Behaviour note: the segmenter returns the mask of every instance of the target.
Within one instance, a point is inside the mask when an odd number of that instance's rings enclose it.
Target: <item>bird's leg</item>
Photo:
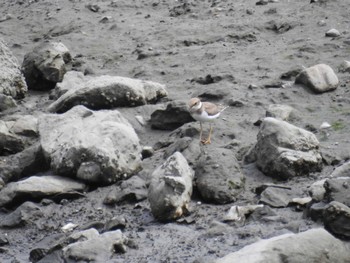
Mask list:
[[[207,139],[203,141],[203,144],[211,144],[211,139],[212,129],[212,125],[210,122],[210,128],[209,135]]]
[[[202,137],[202,133],[203,129],[202,126],[202,122],[200,122],[200,142],[203,142]]]

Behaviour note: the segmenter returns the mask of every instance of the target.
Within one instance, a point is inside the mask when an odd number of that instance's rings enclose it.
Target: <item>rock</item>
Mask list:
[[[24,177],[48,170],[48,166],[43,155],[41,145],[38,143],[32,146],[31,146],[16,154],[4,157],[0,157],[0,177],[5,183],[18,180]]]
[[[13,108],[17,106],[17,104],[15,100],[10,96],[4,95],[5,94],[0,94],[0,111],[5,111],[11,108]]]
[[[59,194],[62,198],[69,196],[69,195],[74,197],[80,194],[77,193],[83,192],[86,188],[85,184],[75,181],[69,178],[51,175],[45,176],[32,176],[28,178],[21,181],[9,183],[0,191],[0,206],[4,206],[19,202],[26,200],[30,198],[35,200],[46,197],[54,197]]]
[[[74,233],[67,237],[66,234],[61,233],[48,235],[35,244],[35,248],[30,251],[29,258],[30,262],[63,262],[62,256],[62,252],[61,248],[65,247],[67,245],[75,242],[94,238],[98,236],[99,234],[97,230],[93,228],[90,229]]]
[[[269,117],[264,119],[260,127],[260,130],[257,136],[257,142],[253,150],[253,153],[256,158],[256,164],[262,172],[269,176],[280,179],[287,179],[296,176],[305,176],[313,172],[320,171],[322,167],[322,158],[319,151],[319,142],[314,134],[305,130],[283,121]]]
[[[9,128],[9,132],[19,135],[30,137],[30,136],[34,137],[38,136],[38,119],[35,117],[31,115],[23,115],[19,116],[15,116],[10,119],[13,123]]]
[[[290,80],[296,77],[302,70],[302,68],[297,67],[299,68],[294,68],[286,72],[281,74],[280,79],[286,80]]]
[[[350,208],[347,206],[343,204],[336,201],[333,201],[326,206],[323,213],[324,224],[326,229],[334,235],[340,238],[349,239],[350,239]]]
[[[350,161],[347,162],[338,167],[332,172],[330,176],[331,178],[344,177],[350,177]]]
[[[142,149],[141,153],[142,157],[142,159],[151,158],[149,157],[153,156],[155,151],[152,146],[144,146]]]
[[[25,202],[14,211],[6,216],[0,220],[0,227],[4,228],[8,228],[19,227],[35,221],[36,220],[43,217],[43,213],[40,208],[40,207],[31,202]]]
[[[176,152],[165,161],[165,163],[160,166],[152,173],[152,177],[148,192],[148,198],[153,216],[162,221],[167,221],[176,219],[182,216],[187,211],[192,193],[192,182],[194,174],[193,170],[189,166],[186,160],[180,152]]]
[[[342,203],[347,206],[350,206],[350,177],[340,177],[332,179],[327,179],[324,184],[325,192],[325,198],[328,202],[335,201]]]
[[[306,211],[308,216],[313,220],[317,222],[323,222],[323,215],[325,208],[328,204],[327,204],[323,202],[319,202],[317,203],[313,203]]]
[[[266,205],[277,208],[287,207],[289,203],[290,203],[292,199],[294,194],[292,190],[279,188],[271,187],[266,188],[261,194],[259,202]]]
[[[312,184],[309,188],[309,193],[313,200],[318,202],[323,200],[326,192],[326,190],[324,186],[326,179],[322,179],[322,180],[316,182]]]
[[[272,30],[273,31],[279,34],[281,34],[293,29],[297,25],[296,22],[290,21],[277,21],[272,20],[272,21],[267,22],[266,29]],[[262,0],[264,1],[266,0]]]
[[[168,103],[165,110],[160,109],[155,111],[151,115],[150,124],[153,129],[166,130],[174,130],[186,123],[194,121],[189,112],[187,107],[187,103],[183,101],[175,101]]]
[[[69,260],[89,262],[107,262],[112,257],[114,253],[125,253],[126,249],[125,242],[126,244],[126,239],[120,230],[115,230],[117,231],[107,232],[102,234],[95,237],[90,238],[86,240],[80,241],[70,244],[62,249],[63,251],[63,257],[65,261]]]
[[[126,228],[127,224],[127,222],[125,218],[123,217],[113,217],[113,218],[107,221],[105,225],[105,231],[113,231],[118,229],[122,230]]]
[[[216,261],[216,263],[230,263],[234,262],[255,263],[262,263],[266,262],[281,263],[286,262],[293,263],[304,262],[306,258],[308,262],[313,263],[322,262],[326,263],[339,262],[347,262],[350,256],[350,251],[345,243],[335,238],[325,230],[320,228],[316,228],[297,234],[286,234],[263,240],[257,242],[247,246]]]
[[[264,205],[248,205],[246,206],[232,206],[228,212],[224,217],[224,221],[233,221],[244,222],[247,216],[248,216],[256,210],[256,209],[264,207]]]
[[[30,52],[25,55],[22,65],[22,71],[29,89],[36,90],[44,90],[42,91],[50,90],[54,88],[57,82],[61,82],[63,79],[63,77],[67,70],[67,65],[72,59],[68,49],[63,43],[59,42],[45,42],[35,47],[32,52]]]
[[[238,162],[235,157],[234,153],[228,149],[210,147],[207,152],[203,152],[197,164],[195,172],[195,181],[199,192],[202,198],[207,202],[219,203],[220,204],[229,203],[235,201],[244,188],[245,177],[241,172]]]
[[[82,73],[76,72],[70,72],[63,80],[62,84],[58,87],[62,89],[55,92],[58,94],[62,94],[58,99],[49,106],[49,111],[62,113],[77,105],[83,105],[91,109],[109,109],[117,107],[130,107],[144,105],[148,103],[155,103],[160,99],[168,95],[165,86],[155,82],[123,77],[105,75],[96,77],[88,76],[83,76]]]
[[[266,113],[266,117],[271,117],[285,121],[291,120],[295,118],[296,118],[296,110],[292,107],[288,105],[274,104],[270,104],[272,105],[269,105],[267,110]]]
[[[67,224],[62,227],[61,226],[61,231],[65,233],[73,231],[78,225],[70,222],[70,223]]]
[[[20,137],[14,134],[11,134],[5,122],[0,120],[0,155],[5,155],[14,154],[20,152],[25,148],[25,144],[24,140]]]
[[[92,78],[86,77],[83,73],[76,71],[68,71],[64,76],[62,82],[58,82],[55,87],[50,93],[50,99],[52,99],[56,100],[64,94],[68,92],[70,90],[78,90],[83,88],[85,83]]]
[[[331,67],[325,64],[319,64],[305,69],[296,77],[295,84],[302,84],[306,86],[316,93],[322,93],[326,92],[331,91],[337,88],[339,84],[338,78]]]
[[[39,130],[41,137],[41,143],[45,157],[56,174],[76,177],[87,182],[101,185],[110,184],[122,179],[129,177],[141,169],[141,148],[138,137],[129,122],[117,111],[102,111],[94,112],[82,106],[77,106],[62,115],[52,114],[47,114],[42,116],[39,120]]]
[[[107,195],[104,200],[104,204],[106,204],[110,205],[122,202],[138,202],[143,200],[147,198],[148,194],[146,183],[143,179],[136,175],[122,182],[120,186],[117,187],[107,194]]]
[[[339,67],[339,71],[345,73],[343,72],[347,72],[350,73],[350,61],[348,61],[344,60]]]
[[[19,99],[24,98],[27,92],[27,85],[21,72],[17,60],[5,43],[0,38],[0,66],[1,70],[0,75],[0,94],[6,95],[11,97],[15,99]]]
[[[339,31],[338,30],[333,28],[333,29],[328,30],[325,34],[326,37],[339,37],[341,35]]]

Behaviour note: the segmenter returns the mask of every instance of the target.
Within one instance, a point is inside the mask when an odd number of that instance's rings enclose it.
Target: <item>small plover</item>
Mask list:
[[[201,102],[199,98],[191,98],[188,104],[189,110],[189,111],[192,117],[196,120],[200,122],[200,141],[204,144],[210,144],[211,142],[212,127],[212,123],[215,119],[219,117],[222,111],[226,109],[227,107],[223,108],[213,103],[207,102]],[[209,135],[207,139],[202,139],[202,133],[203,129],[202,126],[202,122],[210,122],[210,128]]]

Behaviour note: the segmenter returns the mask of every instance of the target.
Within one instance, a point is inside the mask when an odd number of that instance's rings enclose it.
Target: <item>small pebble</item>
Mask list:
[[[335,29],[331,29],[327,31],[325,35],[327,36],[325,37],[337,37],[341,35],[339,31]]]

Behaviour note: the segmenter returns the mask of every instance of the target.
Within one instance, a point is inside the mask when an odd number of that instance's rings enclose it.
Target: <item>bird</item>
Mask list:
[[[228,106],[223,108],[213,103],[209,102],[203,102],[198,98],[191,98],[188,104],[189,112],[194,119],[200,122],[200,142],[204,144],[210,144],[211,142],[211,136],[213,128],[212,127],[212,122],[217,118],[220,116],[221,112],[225,110]],[[202,134],[203,130],[202,126],[202,122],[210,122],[210,128],[209,135],[207,139],[202,139]]]

